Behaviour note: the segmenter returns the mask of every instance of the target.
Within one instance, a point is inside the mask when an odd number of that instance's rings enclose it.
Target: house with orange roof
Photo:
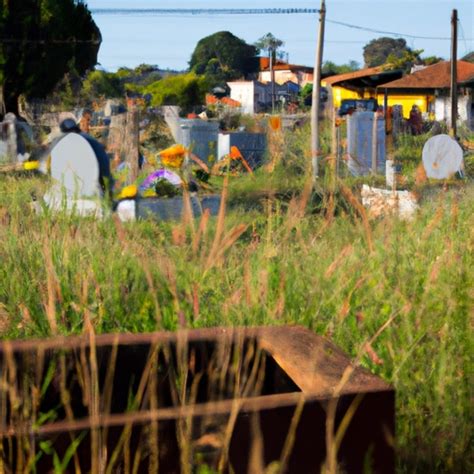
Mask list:
[[[332,97],[333,106],[338,109],[341,105],[341,102],[346,99],[360,99],[377,98],[377,87],[385,83],[401,78],[403,74],[401,70],[390,71],[386,70],[382,66],[374,67],[327,77],[322,80],[322,85],[328,89],[329,96]]]
[[[313,83],[314,71],[312,67],[290,64],[280,60],[276,60],[273,67],[275,78],[275,83],[282,85],[289,82],[295,83],[302,87],[309,83]],[[272,82],[270,60],[268,57],[260,57],[260,68],[258,78],[259,81],[264,84]]]
[[[449,122],[451,115],[450,87],[451,81],[451,61],[443,61],[416,71],[404,77],[379,86],[377,90],[380,98],[387,98],[388,105],[401,104],[405,101],[414,102],[424,112],[428,112],[436,120]],[[458,112],[460,120],[466,122],[474,128],[474,64],[464,61],[457,61],[458,101]],[[410,113],[410,109],[404,107],[403,112],[405,117]]]

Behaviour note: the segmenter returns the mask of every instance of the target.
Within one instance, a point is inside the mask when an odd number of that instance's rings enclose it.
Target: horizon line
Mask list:
[[[224,15],[229,14],[239,15],[260,14],[312,14],[319,13],[319,9],[313,8],[91,8],[90,11],[94,14],[169,14],[189,14],[193,15],[212,14],[220,14]]]

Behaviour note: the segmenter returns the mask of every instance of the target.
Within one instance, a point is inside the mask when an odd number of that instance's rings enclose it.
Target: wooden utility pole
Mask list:
[[[271,82],[271,94],[272,114],[276,113],[275,112],[275,78],[274,63],[274,59],[275,51],[272,47],[270,50],[270,62]]]
[[[456,9],[454,9],[452,15],[451,23],[452,27],[451,61],[451,127],[450,132],[453,137],[456,137],[457,133],[458,100],[457,75],[457,53],[458,31],[458,13]]]
[[[325,0],[321,0],[321,4],[319,24],[319,33],[314,72],[312,99],[311,120],[311,128],[312,132],[311,137],[311,150],[313,174],[313,179],[316,180],[319,174],[319,163],[318,163],[320,151],[319,118],[321,90],[321,74],[323,54],[325,27],[325,23],[326,9]]]
[[[129,170],[129,174],[127,184],[134,184],[139,174],[139,168],[138,164],[139,160],[139,112],[137,107],[134,103],[133,105],[129,105],[129,109],[126,116],[126,125],[124,141],[125,161],[127,163]]]

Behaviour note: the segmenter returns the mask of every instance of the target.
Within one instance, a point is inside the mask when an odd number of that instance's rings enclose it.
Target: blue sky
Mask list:
[[[221,30],[228,30],[251,43],[269,31],[286,42],[284,49],[289,52],[291,62],[312,65],[314,61],[317,23],[314,15],[296,15],[239,17],[233,16],[195,17],[174,17],[97,15],[95,19],[104,36],[99,61],[107,69],[115,69],[123,64],[132,67],[144,62],[166,67],[181,69],[185,68],[196,43],[200,38]],[[474,49],[474,0],[327,0],[328,19],[355,24],[379,30],[422,36],[450,37],[450,16],[453,8],[458,8],[461,24],[459,50],[460,56]],[[88,0],[89,8],[208,8],[307,7],[318,8],[320,0],[203,0]],[[325,60],[343,63],[352,59],[362,62],[362,47],[379,34],[352,29],[328,23],[325,48]],[[449,41],[437,40],[409,39],[408,44],[413,48],[425,50],[425,55],[437,55],[449,58]]]

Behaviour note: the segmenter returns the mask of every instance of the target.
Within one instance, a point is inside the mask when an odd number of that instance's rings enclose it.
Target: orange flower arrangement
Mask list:
[[[180,169],[184,161],[187,150],[183,145],[178,144],[161,151],[159,154],[163,165],[171,168]]]
[[[269,119],[269,123],[272,130],[276,131],[280,130],[282,125],[281,118],[282,117],[276,116],[271,116]]]

